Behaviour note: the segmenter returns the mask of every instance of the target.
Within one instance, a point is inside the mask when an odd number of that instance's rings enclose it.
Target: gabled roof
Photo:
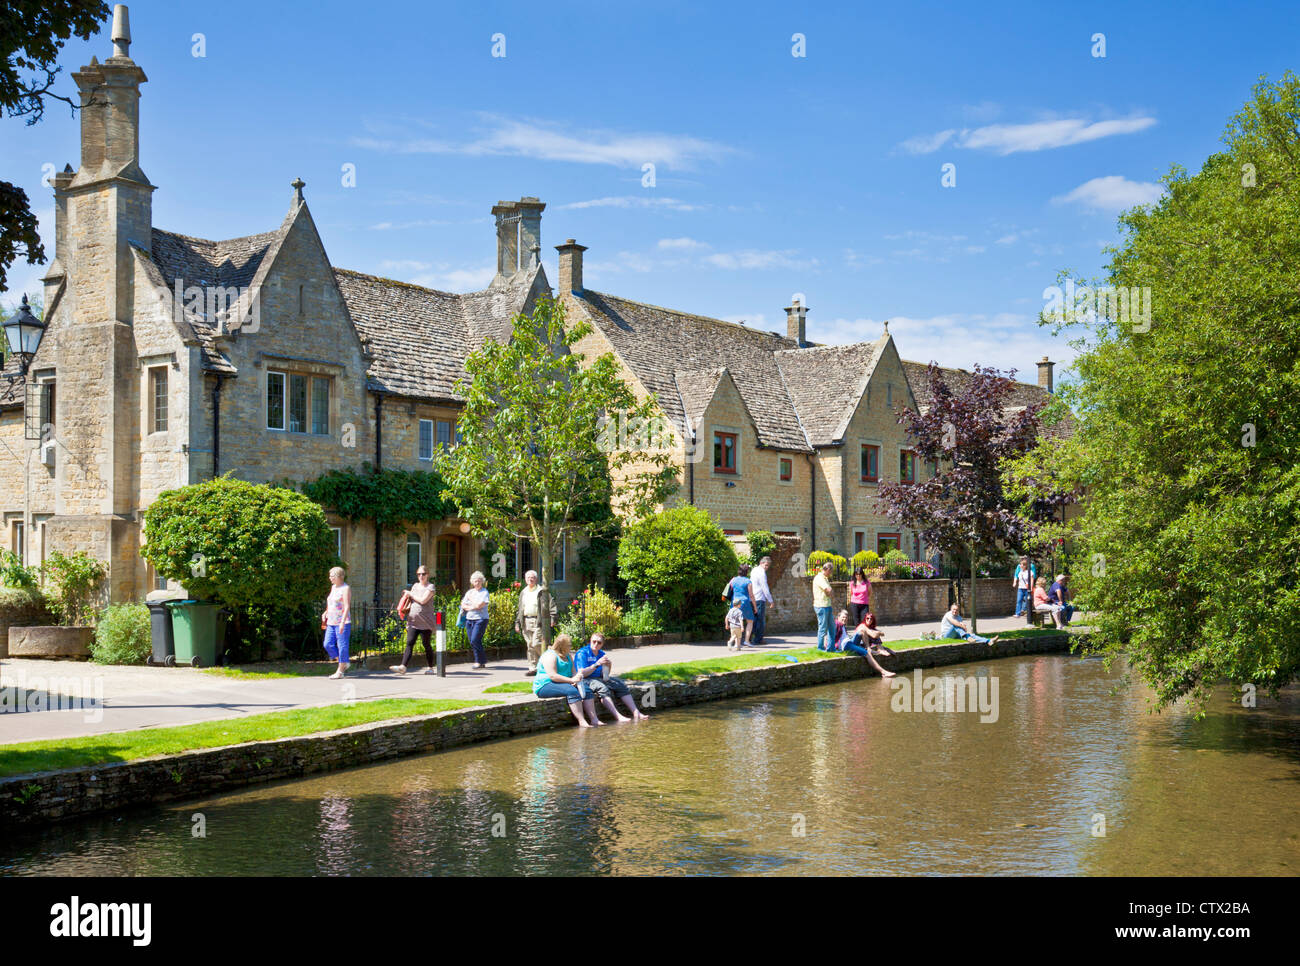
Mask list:
[[[251,289],[264,267],[268,268],[292,220],[287,218],[278,230],[222,241],[212,241],[153,228],[150,257],[161,276],[163,287],[171,293],[178,283],[182,291],[191,286]],[[218,334],[216,322],[203,315],[186,312],[185,319],[200,345],[205,370],[233,374],[237,369],[219,350],[215,341]]]
[[[1004,405],[1004,413],[1019,412],[1031,405],[1043,405],[1054,399],[1053,394],[1040,386],[1016,381]],[[927,374],[929,364],[904,360],[901,363],[919,409],[923,411],[932,403]],[[973,378],[973,373],[963,369],[940,367],[944,382],[954,391],[961,391]],[[1067,438],[1073,434],[1073,417],[1068,414],[1059,424],[1048,428],[1045,435],[1051,438]]]
[[[367,371],[369,389],[398,395],[460,402],[464,399],[454,391],[454,383],[463,376],[467,355],[489,338],[503,341],[509,338],[513,317],[525,308],[540,267],[521,274],[509,284],[498,288],[462,295],[342,269],[333,270],[351,318],[373,357]]]
[[[796,348],[796,343],[779,335],[728,322],[586,290],[573,296],[583,307],[625,364],[647,389],[656,395],[665,414],[681,427],[688,412],[702,413],[700,397],[710,375],[726,367],[754,423],[760,446],[803,452],[812,451],[775,359],[775,350]],[[678,378],[680,363],[686,359],[699,366],[684,377],[685,393]]]
[[[827,446],[842,442],[849,423],[888,340],[883,337],[873,343],[809,347],[778,351],[776,358],[790,396],[813,446]]]
[[[686,428],[691,436],[698,426],[707,407],[716,392],[718,385],[727,369],[723,366],[700,371],[683,371],[675,373],[674,378],[685,415],[689,423]]]

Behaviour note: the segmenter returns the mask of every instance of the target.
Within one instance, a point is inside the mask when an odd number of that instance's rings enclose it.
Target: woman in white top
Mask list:
[[[489,612],[489,593],[485,586],[485,575],[477,570],[470,577],[471,588],[463,596],[460,608],[466,619],[466,627],[475,662],[474,668],[486,668],[486,660],[485,649],[482,642],[487,627]]]
[[[342,678],[350,665],[349,658],[349,645],[351,625],[350,604],[350,588],[345,582],[345,572],[342,567],[333,567],[328,575],[332,586],[322,618],[325,630],[324,647],[330,658],[338,661],[338,668],[331,678]]]

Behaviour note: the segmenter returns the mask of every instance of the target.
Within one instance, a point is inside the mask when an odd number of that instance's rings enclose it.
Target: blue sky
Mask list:
[[[807,11],[802,4],[594,3],[172,3],[132,2],[133,57],[149,76],[142,95],[142,167],[155,185],[154,220],[158,227],[213,239],[249,234],[278,226],[299,175],[333,264],[451,290],[480,289],[495,267],[492,203],[534,194],[549,204],[542,221],[544,263],[555,281],[555,245],[572,236],[585,245],[587,287],[782,332],[791,294],[806,294],[811,340],[838,343],[875,339],[885,318],[904,358],[1016,368],[1031,382],[1037,357],[1069,360],[1070,349],[1034,322],[1058,270],[1089,277],[1103,266],[1101,247],[1115,241],[1117,208],[1154,197],[1171,163],[1198,169],[1259,76],[1295,68],[1300,8],[1295,4],[1127,3],[920,3]],[[56,103],[39,126],[0,119],[0,172],[33,196],[52,252],[52,208],[41,165],[77,163],[77,123]],[[61,61],[68,70],[111,52],[107,27],[88,43],[70,43]],[[10,287],[34,290],[42,269],[13,267]],[[942,165],[956,165],[956,187],[941,186]],[[806,57],[792,57],[795,33],[804,34]],[[505,57],[493,57],[493,34],[505,35]],[[1105,58],[1093,56],[1095,33],[1105,34]],[[646,162],[655,164],[655,186],[642,185]],[[342,185],[346,164],[355,165],[356,187]],[[194,34],[202,34],[205,57],[194,56]]]

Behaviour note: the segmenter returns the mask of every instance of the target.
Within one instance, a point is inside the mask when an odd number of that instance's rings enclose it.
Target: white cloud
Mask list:
[[[796,250],[761,250],[750,249],[733,252],[712,254],[705,257],[703,261],[715,267],[730,270],[768,269],[777,268],[804,270],[817,266],[817,259],[798,259]]]
[[[602,274],[629,272],[646,273],[652,271],[655,266],[652,260],[647,256],[643,254],[625,250],[617,252],[610,259],[603,261],[590,261],[584,264],[584,274],[589,277],[598,279]]]
[[[662,250],[691,250],[709,248],[709,244],[687,237],[681,237],[679,238],[666,238],[658,240],[658,248]]]
[[[889,331],[902,358],[923,363],[933,360],[944,366],[969,369],[976,363],[1005,370],[1016,368],[1018,381],[1034,383],[1037,378],[1036,361],[1045,355],[1059,363],[1072,361],[1073,352],[1063,339],[1054,339],[1048,330],[1037,326],[1035,315],[1001,312],[990,315],[975,313],[942,314],[926,318],[895,316],[889,318]],[[815,324],[810,316],[808,338],[822,344],[845,344],[875,340],[883,334],[883,321],[872,318],[840,318]],[[1058,364],[1057,379],[1063,367]]]
[[[1055,204],[1078,203],[1094,210],[1115,212],[1138,205],[1152,204],[1163,194],[1164,188],[1160,184],[1147,182],[1135,182],[1118,175],[1112,175],[1091,179],[1066,194],[1052,199]]]
[[[927,135],[919,135],[902,142],[900,146],[905,152],[912,154],[927,154],[932,153],[942,147],[957,133],[956,129],[950,129]]]
[[[568,210],[606,207],[623,209],[640,208],[661,208],[678,211],[695,211],[702,210],[708,206],[692,204],[678,199],[665,197],[623,196],[610,196],[565,204],[556,206],[558,210]]]
[[[1118,135],[1138,133],[1154,125],[1156,121],[1154,117],[1141,116],[1131,118],[1092,122],[1079,118],[1047,120],[1022,124],[995,124],[960,131],[948,130],[929,135],[920,135],[902,142],[900,147],[909,153],[926,154],[936,151],[956,135],[954,146],[967,149],[988,150],[1001,155],[1058,148]]]
[[[719,161],[735,150],[716,142],[691,136],[660,133],[623,133],[604,131],[567,132],[554,123],[485,116],[490,128],[475,139],[458,142],[428,137],[354,137],[350,142],[357,147],[397,154],[455,154],[473,156],[496,155],[520,156],[543,160],[598,164],[639,168],[647,162],[678,168],[689,168],[701,161]]]
[[[488,263],[478,267],[454,267],[444,264],[433,266],[415,262],[406,263],[395,262],[384,264],[420,266],[430,271],[422,271],[407,280],[413,284],[444,291],[459,292],[480,291],[488,286],[495,274],[496,270],[495,263]]]

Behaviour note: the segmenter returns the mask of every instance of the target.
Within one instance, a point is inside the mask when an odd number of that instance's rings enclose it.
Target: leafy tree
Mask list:
[[[370,463],[364,463],[359,471],[351,467],[327,472],[316,479],[298,484],[298,489],[313,500],[350,520],[373,520],[384,529],[397,529],[408,523],[443,519],[455,513],[455,506],[443,497],[444,481],[437,472],[386,469],[377,471]]]
[[[62,101],[74,109],[80,104],[73,96],[56,93],[54,86],[58,74],[57,57],[65,42],[73,36],[86,40],[96,33],[109,14],[109,4],[103,0],[6,0],[6,7],[0,18],[0,111],[11,117],[26,116],[28,125],[38,122],[43,116],[47,98]],[[38,230],[37,220],[24,190],[10,183],[0,180],[0,290],[5,290],[8,268],[17,257],[26,257],[28,264],[42,263],[45,257]]]
[[[950,385],[936,364],[930,364],[926,376],[931,403],[923,413],[908,409],[900,411],[898,421],[904,426],[919,462],[932,462],[939,470],[933,478],[912,483],[880,483],[879,498],[886,515],[898,525],[915,530],[927,544],[938,546],[948,556],[968,559],[976,571],[978,561],[1013,550],[1033,551],[1039,538],[1039,525],[1025,510],[1024,498],[1005,489],[1002,472],[1004,462],[1035,448],[1042,430],[1041,402],[1010,413],[1005,410],[1015,385],[1012,375],[975,365],[969,377]],[[1072,499],[1068,492],[1042,494],[1047,502]],[[972,601],[971,618],[976,620]]]
[[[193,595],[238,609],[258,608],[285,612],[325,598],[328,591],[328,569],[338,564],[334,537],[321,507],[306,496],[285,488],[223,477],[163,492],[145,512],[145,545],[140,552],[162,577],[180,582]]]
[[[628,526],[620,543],[618,557],[619,568],[632,594],[646,594],[658,599],[679,626],[689,623],[706,626],[720,622],[723,605],[720,594],[728,579],[737,573],[738,559],[731,543],[715,521],[703,509],[687,505],[661,512]]]
[[[1300,631],[1294,619],[1300,598],[1300,244],[1300,80],[1288,72],[1276,85],[1263,79],[1224,133],[1224,150],[1209,157],[1195,175],[1175,165],[1163,180],[1167,192],[1157,203],[1121,214],[1124,240],[1110,251],[1107,286],[1129,290],[1129,312],[1107,300],[1103,312],[1078,292],[1042,323],[1066,327],[1075,334],[1077,378],[1063,391],[1079,421],[1070,440],[1022,468],[1088,489],[1080,532],[1084,555],[1076,569],[1077,595],[1095,612],[1093,639],[1112,657],[1122,653],[1165,704],[1187,695],[1205,701],[1213,684],[1223,680],[1276,691],[1300,674]],[[1133,313],[1133,288],[1150,311]]]
[[[745,538],[749,548],[749,563],[756,567],[764,556],[771,556],[776,548],[776,539],[774,534],[769,531],[755,530],[746,533]]]
[[[435,464],[460,515],[478,533],[504,546],[526,537],[536,549],[542,582],[547,580],[564,536],[580,529],[591,535],[616,527],[618,513],[632,520],[653,510],[677,484],[666,453],[620,449],[608,453],[600,443],[602,419],[617,413],[645,421],[653,415],[653,400],[636,401],[611,353],[588,360],[572,349],[591,329],[586,322],[566,327],[562,304],[542,297],[531,316],[517,315],[509,342],[489,340],[467,357],[465,378],[457,382],[457,390],[466,400],[459,424],[462,440],[455,448],[438,454]]]

